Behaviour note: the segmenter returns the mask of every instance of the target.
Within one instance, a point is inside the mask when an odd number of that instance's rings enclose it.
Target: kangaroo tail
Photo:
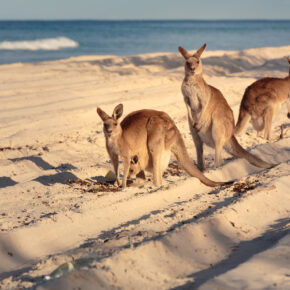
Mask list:
[[[242,158],[246,159],[249,163],[257,167],[262,168],[270,168],[276,165],[272,164],[270,164],[266,162],[254,155],[248,152],[240,145],[234,135],[231,138],[226,145],[226,149],[234,156],[238,158]]]
[[[176,157],[178,162],[190,176],[198,178],[202,183],[208,186],[214,187],[232,183],[235,181],[223,182],[219,182],[213,181],[207,178],[193,163],[190,159],[189,155],[188,154],[183,140],[179,132],[178,131],[178,136],[176,141],[173,147],[171,148]]]
[[[243,106],[243,99],[242,102],[240,106],[239,115],[237,123],[235,129],[235,135],[240,135],[246,126],[248,122],[249,121],[251,116],[250,115],[247,111]]]

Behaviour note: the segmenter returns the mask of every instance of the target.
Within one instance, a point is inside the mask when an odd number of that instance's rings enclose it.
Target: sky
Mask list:
[[[143,0],[52,0],[0,0],[0,20],[23,20],[32,19],[43,20],[66,19],[99,19],[103,20],[132,19],[290,19],[290,0]]]

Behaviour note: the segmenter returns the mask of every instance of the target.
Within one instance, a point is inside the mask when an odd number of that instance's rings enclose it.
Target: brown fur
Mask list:
[[[104,132],[106,139],[106,148],[114,166],[118,184],[120,184],[119,175],[119,158],[123,160],[124,168],[122,187],[125,188],[129,171],[130,163],[132,156],[138,156],[140,170],[152,169],[153,173],[153,179],[154,185],[159,186],[162,184],[162,174],[169,162],[170,153],[173,152],[181,166],[192,176],[199,178],[200,181],[209,186],[215,186],[223,184],[222,182],[215,182],[205,177],[194,165],[190,159],[186,150],[183,140],[179,131],[171,118],[164,112],[152,110],[142,110],[133,112],[126,116],[120,124],[118,120],[122,116],[123,107],[120,103],[114,110],[112,117],[109,116],[98,107],[97,111],[104,124]]]
[[[290,118],[290,69],[289,74],[286,78],[276,78],[266,77],[256,81],[246,88],[245,92],[241,101],[239,115],[235,130],[235,135],[240,135],[250,119],[254,128],[257,132],[259,134],[264,131],[264,138],[269,140],[271,137],[271,127],[273,118],[278,112],[282,103],[287,101],[288,111],[288,118]],[[290,65],[290,58],[286,58],[289,63]]]
[[[223,148],[227,149],[233,156],[244,158],[253,165],[263,168],[268,168],[272,166],[242,148],[234,137],[234,120],[233,113],[226,100],[220,91],[214,87],[207,84],[203,77],[202,70],[202,63],[200,57],[206,46],[205,43],[195,54],[191,54],[183,48],[179,46],[179,50],[185,59],[185,76],[182,85],[182,91],[187,109],[188,113],[188,121],[192,136],[197,150],[198,166],[200,170],[204,170],[203,143],[215,148],[215,163],[216,167],[222,166],[222,158],[221,154]]]

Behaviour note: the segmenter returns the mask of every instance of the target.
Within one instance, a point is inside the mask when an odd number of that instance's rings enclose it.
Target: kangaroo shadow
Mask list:
[[[44,170],[48,170],[53,169],[55,168],[50,164],[41,158],[42,157],[36,156],[29,156],[25,157],[16,158],[8,159],[13,162],[17,162],[27,160],[31,161],[37,165],[39,167]]]
[[[4,188],[6,187],[13,186],[18,183],[16,182],[9,177],[3,176],[4,177],[0,177],[0,188]]]
[[[46,186],[49,186],[57,183],[66,184],[68,179],[77,179],[79,178],[70,172],[58,172],[58,173],[50,175],[39,176],[33,180],[36,181]]]
[[[67,171],[70,170],[77,169],[76,167],[71,164],[67,163],[64,163],[56,167],[55,167],[38,156],[28,156],[19,158],[8,159],[13,162],[17,162],[21,161],[28,160],[32,162],[36,165],[43,170],[56,170],[57,172],[58,173],[54,174],[40,176],[34,179],[34,181],[40,182],[42,184],[48,186],[53,184],[58,183],[66,184],[67,180],[70,179],[78,179],[75,175]],[[14,181],[10,181],[10,185],[15,185],[11,183]]]
[[[13,162],[17,162],[21,161],[28,160],[34,163],[40,168],[44,170],[48,170],[55,169],[61,171],[76,169],[76,167],[68,163],[66,163],[62,164],[57,167],[55,167],[50,164],[38,156],[25,156],[27,157],[16,158],[8,159]]]

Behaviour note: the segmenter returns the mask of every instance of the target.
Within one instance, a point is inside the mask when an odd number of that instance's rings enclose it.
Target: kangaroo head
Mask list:
[[[205,44],[197,50],[192,56],[187,50],[180,46],[178,47],[179,51],[185,59],[185,73],[186,75],[190,75],[201,74],[202,72],[202,63],[200,58],[202,54],[206,47],[206,44]]]
[[[138,157],[137,155],[133,155],[135,156],[131,157],[130,164],[129,173],[128,177],[131,178],[135,178],[136,176],[141,170],[139,162]]]
[[[116,136],[121,134],[122,130],[119,120],[119,119],[122,115],[123,111],[123,106],[124,105],[120,104],[116,106],[111,117],[101,109],[98,106],[97,111],[98,115],[99,115],[103,122],[103,130],[106,137],[111,137]]]

